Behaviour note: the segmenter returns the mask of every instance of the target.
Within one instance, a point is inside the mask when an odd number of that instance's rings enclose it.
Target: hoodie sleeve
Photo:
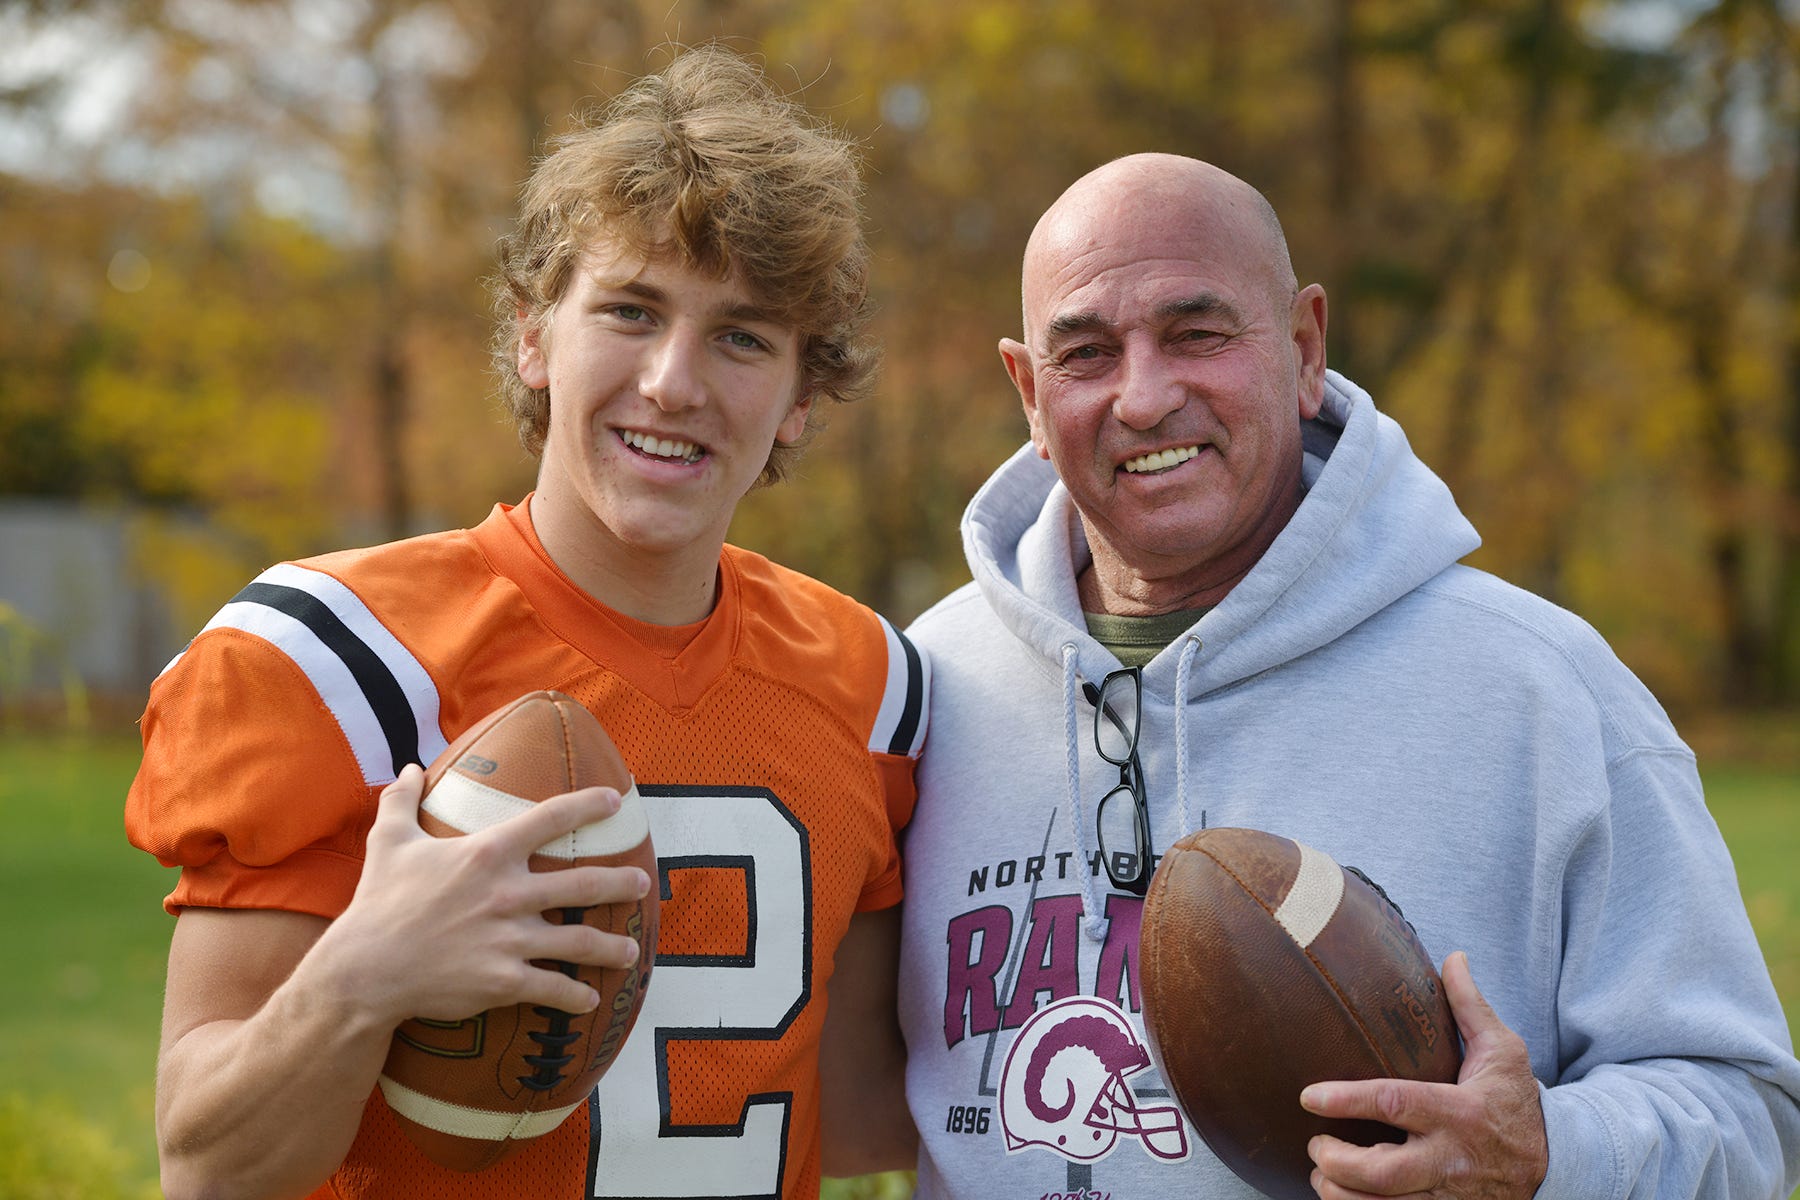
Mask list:
[[[1608,767],[1613,799],[1577,838],[1563,878],[1565,944],[1556,998],[1560,1045],[1558,1080],[1541,1092],[1549,1144],[1548,1173],[1537,1194],[1540,1200],[1598,1200],[1629,1197],[1782,1198],[1800,1181],[1800,1073],[1782,1011],[1738,892],[1728,851],[1704,803],[1694,761],[1684,749],[1639,749],[1618,754]]]

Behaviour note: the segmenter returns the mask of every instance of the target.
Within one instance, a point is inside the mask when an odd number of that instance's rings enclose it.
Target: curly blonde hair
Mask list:
[[[645,258],[671,256],[716,278],[740,277],[759,304],[800,334],[800,396],[813,398],[803,435],[792,445],[775,444],[758,483],[778,481],[819,427],[822,400],[847,402],[864,396],[872,385],[878,354],[862,334],[867,320],[868,252],[861,225],[859,158],[853,143],[810,115],[800,104],[775,92],[757,66],[722,46],[708,45],[682,52],[663,72],[640,79],[556,141],[524,183],[517,226],[500,244],[498,273],[492,282],[497,330],[493,352],[505,402],[527,452],[542,454],[552,397],[525,384],[516,370],[520,339],[544,325],[568,286],[583,251],[601,234]]]

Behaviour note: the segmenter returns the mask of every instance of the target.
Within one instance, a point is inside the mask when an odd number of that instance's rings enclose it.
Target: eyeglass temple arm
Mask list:
[[[1103,714],[1125,740],[1130,740],[1130,732],[1122,719],[1110,705],[1101,705],[1101,692],[1092,682],[1083,680],[1082,685],[1083,692],[1090,704],[1096,707],[1097,711]],[[1132,753],[1134,764],[1136,759],[1136,750],[1134,746]]]

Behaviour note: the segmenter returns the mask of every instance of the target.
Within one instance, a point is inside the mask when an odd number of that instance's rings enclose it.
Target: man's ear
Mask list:
[[[1048,460],[1048,446],[1041,433],[1033,370],[1029,350],[1021,343],[1012,339],[1002,338],[997,346],[1009,376],[1019,394],[1031,434],[1033,444],[1040,456]]]
[[[515,320],[520,330],[520,335],[516,350],[516,367],[519,377],[530,389],[545,389],[549,383],[547,358],[543,347],[544,331],[541,323],[531,320],[527,312],[520,308],[515,315]]]
[[[1299,415],[1304,421],[1317,416],[1322,408],[1326,367],[1326,333],[1328,313],[1327,296],[1322,286],[1316,283],[1309,285],[1296,296],[1291,309],[1292,332],[1297,360]]]
[[[814,396],[806,395],[797,399],[777,428],[775,439],[778,444],[790,445],[797,441],[805,431],[807,418],[814,402]]]

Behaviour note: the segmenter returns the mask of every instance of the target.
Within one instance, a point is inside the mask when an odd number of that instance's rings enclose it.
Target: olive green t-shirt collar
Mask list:
[[[1087,631],[1127,667],[1147,665],[1163,649],[1184,633],[1209,610],[1209,606],[1149,616],[1127,616],[1089,612],[1084,613]]]

